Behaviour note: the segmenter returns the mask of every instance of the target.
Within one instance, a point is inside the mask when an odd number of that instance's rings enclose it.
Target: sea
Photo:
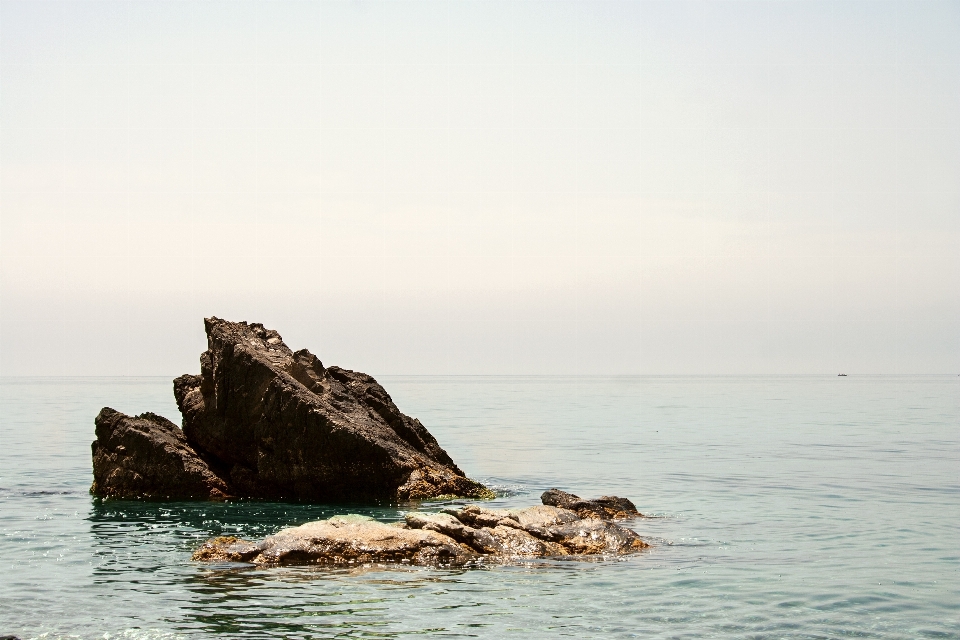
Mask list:
[[[388,638],[414,636],[501,638],[960,638],[960,377],[954,376],[640,376],[636,377],[384,376],[380,380],[403,412],[419,418],[466,473],[497,490],[493,508],[538,505],[540,493],[553,486],[588,498],[611,494],[631,498],[645,517],[628,523],[653,546],[633,557],[518,562],[470,569],[364,565],[340,568],[209,565],[190,561],[191,554],[206,538],[226,534],[255,540],[292,525],[350,512],[399,521],[408,510],[439,510],[445,503],[395,505],[282,503],[242,500],[223,503],[101,500],[89,495],[94,417],[103,405],[131,414],[153,411],[180,423],[169,378],[3,378],[0,387],[0,633],[26,638]]]

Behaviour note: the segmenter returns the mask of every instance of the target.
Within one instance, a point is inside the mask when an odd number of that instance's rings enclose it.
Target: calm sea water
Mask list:
[[[213,567],[190,562],[190,553],[203,539],[223,533],[258,538],[284,527],[348,511],[399,520],[403,510],[344,505],[304,505],[255,502],[195,503],[99,502],[88,495],[93,418],[104,404],[131,414],[151,410],[179,422],[169,379],[3,379],[0,388],[0,631],[25,638],[384,637],[410,635],[516,637],[960,638],[960,378],[954,376],[766,377],[385,377],[380,379],[403,411],[420,418],[467,473],[501,490],[495,506],[535,505],[542,490],[555,486],[589,497],[609,493],[631,497],[648,517],[634,525],[655,547],[625,561],[548,561],[472,570],[360,567],[352,569]]]

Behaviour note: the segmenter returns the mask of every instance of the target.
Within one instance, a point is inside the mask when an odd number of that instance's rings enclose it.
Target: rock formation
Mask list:
[[[482,560],[505,561],[528,558],[594,555],[621,555],[635,552],[649,546],[634,531],[599,517],[581,518],[571,510],[547,505],[518,510],[497,510],[470,505],[457,509],[449,509],[439,513],[409,512],[402,523],[385,524],[363,516],[341,516],[284,529],[258,543],[250,542],[233,537],[219,537],[204,543],[193,555],[193,560],[247,562],[263,565],[292,564],[334,564],[380,562],[407,562],[415,564],[466,564]]]
[[[466,476],[419,421],[400,412],[388,394],[371,376],[333,366],[325,367],[309,350],[292,351],[276,332],[259,324],[235,323],[212,317],[205,320],[208,348],[201,356],[201,375],[183,375],[174,380],[174,394],[183,418],[183,432],[164,419],[147,413],[136,419],[121,415],[127,425],[138,419],[136,432],[153,445],[132,449],[124,440],[120,449],[102,439],[99,416],[94,454],[94,494],[145,497],[219,498],[227,495],[259,498],[320,500],[375,499],[402,500],[447,497],[492,498],[492,492]],[[146,469],[167,458],[182,460],[185,472],[171,472],[163,479]]]
[[[577,513],[580,518],[609,519],[616,520],[627,519],[641,516],[636,507],[629,499],[613,496],[605,496],[592,500],[585,500],[575,495],[554,488],[542,493],[541,500],[544,505],[550,505],[570,510]]]
[[[447,536],[426,530],[414,530],[386,524],[361,516],[341,516],[284,529],[257,544],[232,537],[220,537],[207,542],[192,555],[195,560],[248,562],[271,565],[276,564],[341,563],[374,561],[393,562],[407,561],[417,564],[464,564],[478,555]]]
[[[190,498],[223,498],[229,493],[227,486],[194,451],[189,445],[181,429],[165,418],[148,412],[134,418],[109,408],[103,408],[95,419],[97,440],[92,443],[94,481],[91,492],[100,496],[162,498],[175,497]]]

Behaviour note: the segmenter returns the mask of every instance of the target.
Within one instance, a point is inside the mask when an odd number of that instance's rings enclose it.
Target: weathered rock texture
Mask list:
[[[90,492],[103,496],[167,498],[171,497],[210,498],[225,497],[229,491],[226,485],[194,451],[189,445],[181,429],[165,418],[148,412],[134,418],[109,408],[103,408],[95,419],[97,440],[92,443],[94,482]]]
[[[307,523],[301,526],[284,529],[257,544],[230,537],[212,539],[194,553],[193,559],[247,562],[258,564],[298,564],[319,563],[340,564],[354,562],[410,562],[418,564],[434,564],[441,563],[462,564],[476,557],[476,553],[446,536],[430,531],[409,529],[390,525],[360,516],[347,516]]]
[[[214,538],[203,545],[193,555],[193,560],[248,562],[264,565],[287,564],[334,564],[376,562],[407,562],[415,564],[465,564],[484,559],[499,561],[540,557],[595,555],[621,555],[635,552],[649,546],[632,530],[599,518],[580,519],[573,511],[551,506],[538,506],[520,510],[495,510],[472,505],[439,513],[410,512],[403,523],[386,524],[361,516],[337,517],[282,530],[258,543],[227,537]]]
[[[201,376],[183,375],[174,381],[175,396],[183,417],[183,430],[191,444],[217,460],[234,491],[246,496],[315,499],[373,498],[417,499],[449,495],[488,498],[489,490],[467,478],[419,421],[401,413],[383,387],[368,375],[334,367],[325,367],[309,350],[291,351],[277,333],[258,324],[234,323],[212,318],[205,321],[209,349],[201,356]]]
[[[585,500],[575,495],[553,488],[543,493],[541,497],[542,504],[559,507],[573,511],[581,518],[622,520],[641,516],[636,507],[629,499],[613,496],[605,496],[592,500]]]
[[[292,351],[275,331],[253,324],[211,318],[204,320],[209,347],[201,356],[201,375],[183,375],[174,380],[174,394],[183,418],[183,429],[171,432],[167,421],[155,416],[139,426],[144,438],[156,442],[179,438],[179,457],[191,460],[190,473],[204,473],[205,483],[191,480],[177,490],[182,474],[162,478],[139,467],[154,464],[145,450],[116,449],[101,439],[99,423],[94,451],[94,494],[150,497],[219,498],[226,495],[258,498],[324,500],[374,499],[406,500],[442,497],[493,498],[492,492],[466,476],[419,421],[401,413],[383,387],[370,376],[333,366],[325,367],[309,350]],[[100,480],[122,468],[132,479],[106,484]],[[102,448],[111,451],[110,456],[97,455]],[[114,493],[108,488],[116,485],[124,490]]]

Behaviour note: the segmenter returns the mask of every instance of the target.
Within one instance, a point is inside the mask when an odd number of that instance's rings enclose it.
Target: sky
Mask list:
[[[175,375],[198,372],[205,316],[265,323],[294,348],[310,348],[323,362],[375,374],[848,374],[960,373],[960,1],[551,1],[69,2],[0,0],[0,375]]]

